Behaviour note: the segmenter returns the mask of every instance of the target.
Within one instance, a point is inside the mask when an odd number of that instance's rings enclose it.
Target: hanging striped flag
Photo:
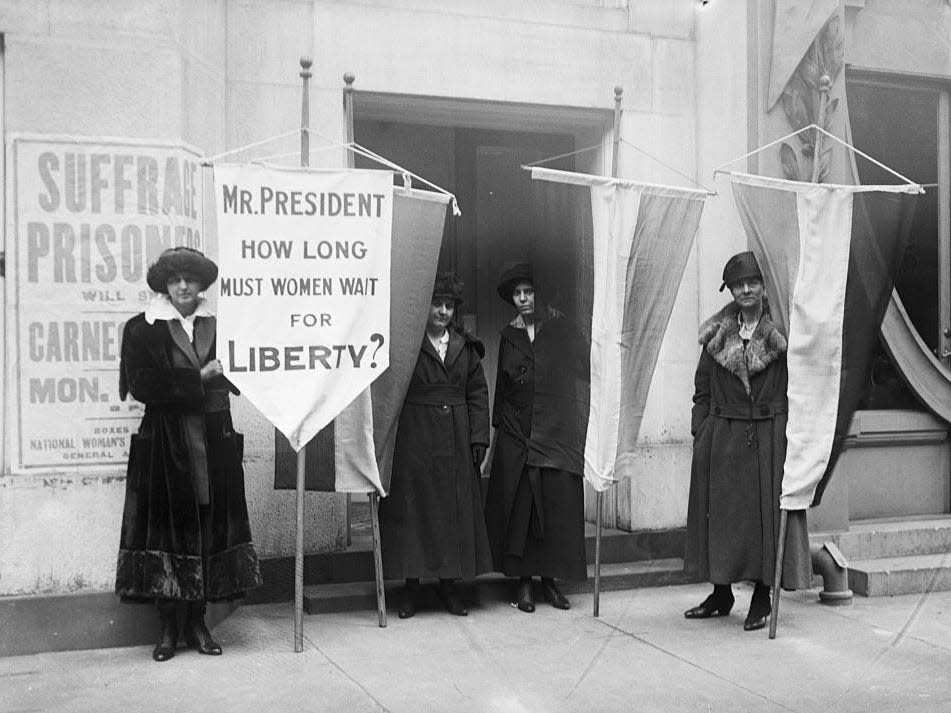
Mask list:
[[[916,197],[923,190],[917,184],[862,186],[805,183],[729,172],[736,204],[751,246],[763,270],[772,317],[788,332],[788,444],[780,508],[798,511],[818,504],[841,450],[851,420],[865,387],[869,363],[909,235]]]
[[[581,296],[574,303],[580,336],[587,341],[590,387],[588,403],[580,403],[578,422],[583,430],[576,442],[585,477],[596,490],[603,491],[622,478],[632,476],[639,460],[634,457],[649,388],[657,359],[708,192],[542,168],[532,168],[532,179],[562,184],[556,202],[574,203],[577,211],[591,214],[576,222],[583,226],[575,238],[583,243],[577,250],[582,259],[574,260]],[[543,296],[545,281],[536,265],[536,274]]]
[[[389,488],[398,418],[418,355],[420,342],[425,328],[450,195],[412,189],[394,188],[391,254],[389,368],[305,446],[305,489],[327,492],[378,492],[385,495]],[[292,489],[296,487],[296,453],[282,434],[275,429],[275,489]]]

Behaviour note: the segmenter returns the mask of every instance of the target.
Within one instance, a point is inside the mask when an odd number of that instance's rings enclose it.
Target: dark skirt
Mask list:
[[[469,445],[462,432],[456,433],[451,424],[465,421],[465,406],[454,407],[455,419],[445,415],[436,417],[444,422],[442,429],[438,420],[426,420],[428,413],[443,413],[433,407],[407,405],[402,414],[398,432],[390,493],[380,503],[381,546],[384,575],[389,579],[425,578],[470,579],[493,568],[484,520],[480,480],[473,464]]]
[[[525,466],[518,477],[511,509],[507,514],[504,505],[501,478],[495,475],[490,481],[486,502],[486,520],[495,568],[508,576],[539,576],[570,580],[585,580],[587,575],[584,527],[584,507],[583,478],[561,470]]]

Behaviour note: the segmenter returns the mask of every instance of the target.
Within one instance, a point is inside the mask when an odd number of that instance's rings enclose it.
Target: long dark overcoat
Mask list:
[[[157,320],[150,325],[142,313],[125,323],[120,364],[120,396],[124,399],[128,393],[146,406],[138,432],[131,440],[116,578],[116,592],[128,599],[160,598],[192,601],[229,599],[261,584],[257,556],[251,543],[242,467],[243,436],[234,431],[229,406],[230,383],[222,376],[202,383],[199,368],[215,358],[215,318],[196,317],[193,346],[177,320]]]
[[[496,429],[489,486],[486,498],[486,520],[496,568],[511,576],[537,575],[582,580],[586,578],[583,507],[583,458],[590,394],[587,346],[568,319],[558,316],[544,321],[537,329],[534,341],[530,341],[523,323],[518,318],[501,331],[493,420]]]
[[[487,386],[480,360],[485,348],[478,340],[451,329],[444,363],[428,338],[424,338],[400,416],[396,440],[390,493],[380,504],[381,543],[384,572],[387,578],[471,578],[492,568],[483,514],[480,476],[473,462],[471,447],[475,445],[487,446],[489,442],[489,414]]]
[[[772,584],[779,531],[779,506],[786,449],[787,397],[786,339],[765,312],[746,347],[739,335],[738,308],[733,302],[704,323],[700,330],[701,354],[696,372],[691,427],[694,443],[687,521],[686,568],[691,574],[720,585],[749,579]],[[805,510],[789,512],[782,585],[787,588],[809,588],[811,573]]]

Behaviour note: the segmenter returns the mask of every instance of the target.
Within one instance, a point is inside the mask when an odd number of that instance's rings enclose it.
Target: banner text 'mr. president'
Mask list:
[[[368,192],[290,191],[275,189],[268,186],[260,186],[256,199],[253,190],[240,188],[236,185],[222,184],[222,206],[224,214],[263,215],[346,217],[382,218],[385,194]]]

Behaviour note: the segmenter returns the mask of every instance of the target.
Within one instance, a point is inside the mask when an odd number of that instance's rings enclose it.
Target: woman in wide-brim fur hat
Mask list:
[[[786,337],[771,318],[765,296],[763,276],[754,254],[748,251],[731,257],[724,268],[722,289],[728,286],[733,300],[700,326],[699,341],[702,348],[695,379],[691,428],[694,439],[689,498],[685,563],[689,573],[713,583],[713,591],[701,604],[684,612],[689,620],[728,615],[734,603],[731,583],[747,580],[755,585],[744,627],[747,631],[763,628],[771,611],[769,584],[774,576],[780,515],[779,505],[786,448],[787,396]],[[787,588],[808,588],[812,581],[805,511],[789,511],[782,584]]]
[[[551,308],[542,307],[533,266],[525,260],[507,264],[500,273],[497,289],[500,298],[517,311],[515,318],[501,331],[493,417],[496,432],[486,504],[486,521],[496,569],[518,580],[514,601],[520,610],[531,614],[535,608],[533,577],[540,577],[544,598],[561,610],[571,605],[555,584],[555,579],[584,580],[587,572],[583,521],[583,433],[577,424],[586,422],[588,411],[588,348],[569,319]]]
[[[145,415],[131,440],[115,589],[125,600],[156,602],[161,626],[160,640],[152,652],[156,662],[173,658],[181,627],[188,645],[204,654],[219,655],[222,649],[213,639],[204,621],[206,601],[231,600],[261,583],[256,553],[251,543],[242,466],[243,436],[233,430],[228,391],[236,392],[224,376],[215,351],[216,321],[201,293],[217,279],[217,266],[199,251],[181,246],[164,251],[148,270],[147,283],[157,294],[146,310],[127,321],[123,332],[120,366],[120,398],[130,395],[145,405]]]
[[[439,595],[450,614],[467,615],[467,606],[455,581],[472,578],[493,568],[484,521],[479,470],[489,442],[488,391],[480,359],[485,353],[481,341],[456,327],[456,310],[462,302],[463,283],[453,273],[441,273],[436,276],[425,332],[398,423],[390,492],[380,505],[382,557],[385,577],[406,580],[399,602],[399,618],[413,617],[420,600],[420,579],[437,579]]]

